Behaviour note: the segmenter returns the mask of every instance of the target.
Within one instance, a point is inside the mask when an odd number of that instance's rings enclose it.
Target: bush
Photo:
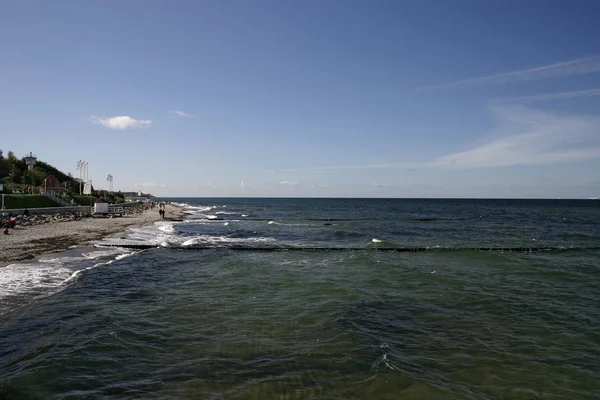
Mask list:
[[[98,198],[94,196],[82,195],[73,195],[70,197],[74,200],[77,205],[86,206],[93,206],[94,203]]]

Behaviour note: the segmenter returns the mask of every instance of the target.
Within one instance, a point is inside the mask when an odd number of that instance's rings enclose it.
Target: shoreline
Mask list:
[[[159,221],[180,221],[184,219],[185,215],[182,208],[170,204],[166,206],[165,218],[161,218],[156,207],[154,210],[144,210],[141,214],[130,215],[114,218],[87,218],[75,221],[55,221],[33,226],[22,226],[18,225],[13,229],[9,229],[10,235],[4,235],[0,233],[0,268],[19,262],[36,259],[41,256],[66,250],[73,246],[82,245],[116,234],[122,233],[130,228],[150,225]]]

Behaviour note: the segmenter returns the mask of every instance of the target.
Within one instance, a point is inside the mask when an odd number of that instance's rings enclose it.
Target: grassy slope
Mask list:
[[[75,201],[77,205],[86,206],[93,206],[94,201],[98,199],[94,196],[86,196],[74,195],[72,196]]]
[[[34,208],[53,207],[59,207],[60,205],[45,196],[41,195],[15,194],[5,195],[5,207],[8,209]]]

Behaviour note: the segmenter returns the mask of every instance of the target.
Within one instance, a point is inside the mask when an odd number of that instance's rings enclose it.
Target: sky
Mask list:
[[[600,195],[600,3],[595,0],[488,0],[210,0],[3,1],[0,16],[0,148],[22,157],[30,152],[65,172],[78,176],[77,161],[87,161],[89,178],[96,189],[108,189],[107,174],[113,175],[114,190],[141,191],[159,196],[375,197],[586,198]]]

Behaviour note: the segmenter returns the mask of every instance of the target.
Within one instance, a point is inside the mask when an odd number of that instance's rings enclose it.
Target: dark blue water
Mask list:
[[[132,230],[122,239],[105,240],[99,244],[151,244],[157,247],[142,251],[104,247],[75,249],[39,263],[6,267],[0,319],[0,398],[31,399],[93,398],[224,399],[600,399],[600,201],[552,200],[253,199],[171,199],[188,205],[188,220]],[[554,248],[542,253],[470,250],[475,247]],[[377,248],[426,247],[430,250],[419,253],[382,252]],[[315,253],[311,248],[332,249]]]

